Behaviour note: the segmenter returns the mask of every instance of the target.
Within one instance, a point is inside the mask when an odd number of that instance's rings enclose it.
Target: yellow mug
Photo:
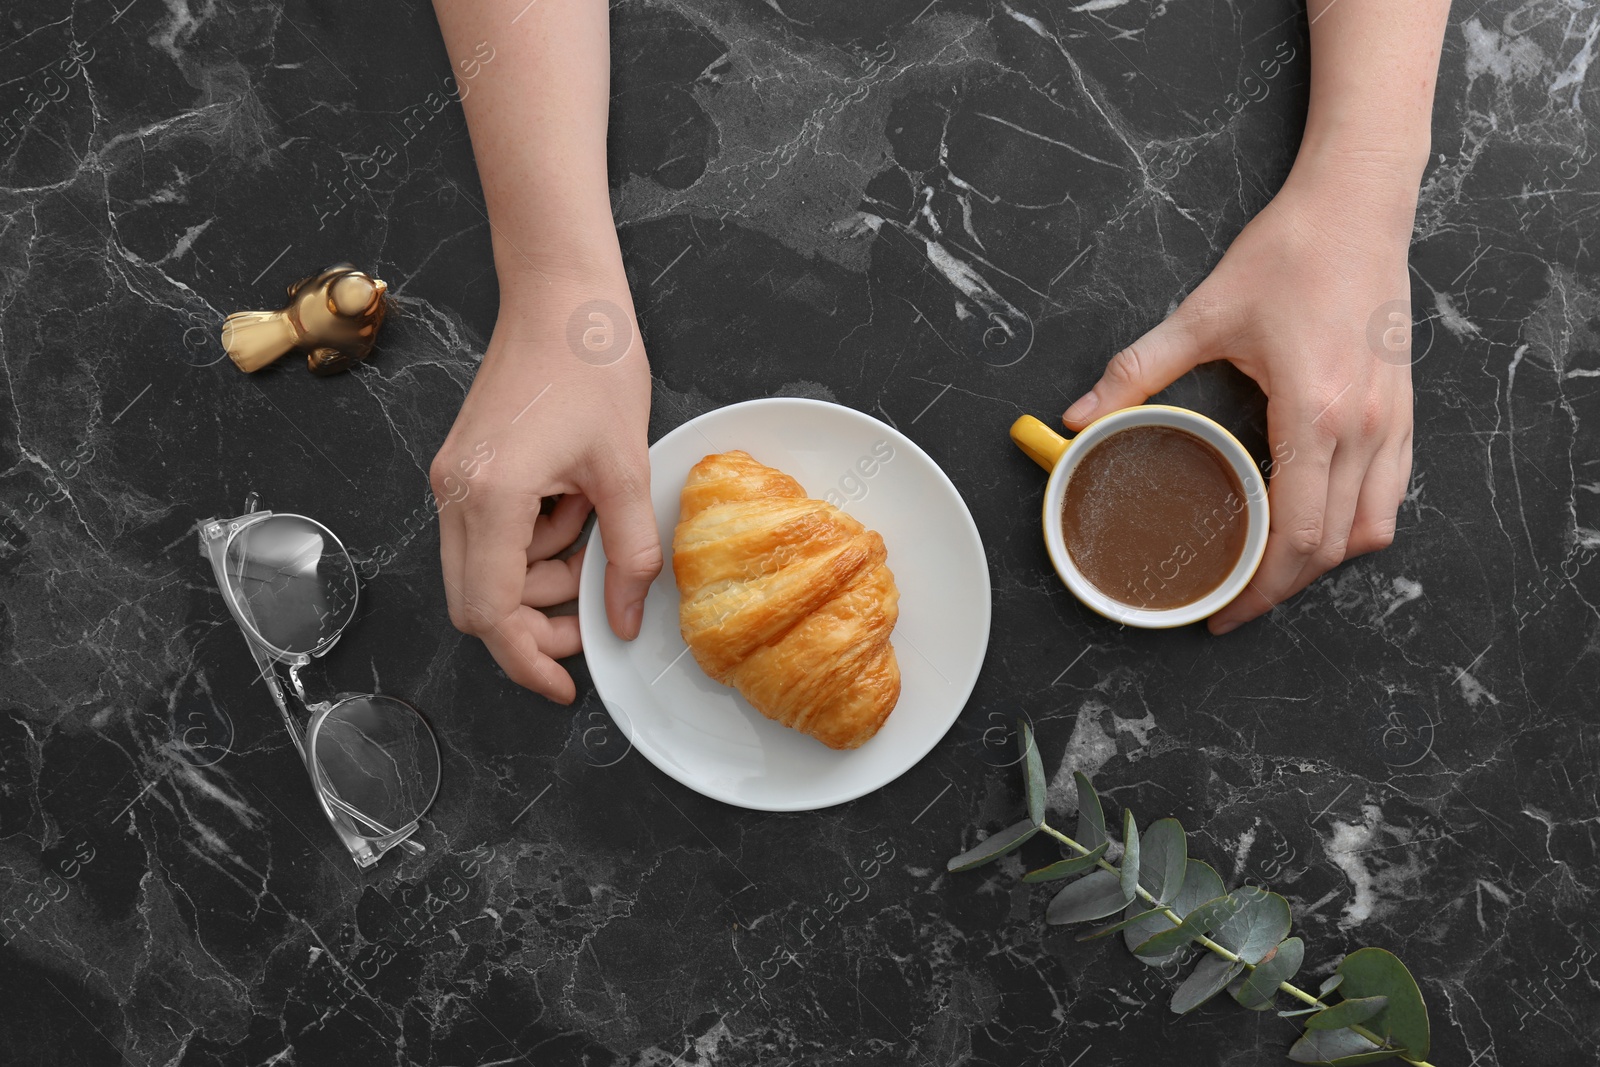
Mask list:
[[[1090,609],[1113,621],[1141,628],[1169,628],[1190,624],[1214,614],[1246,588],[1264,554],[1269,522],[1266,484],[1247,451],[1228,430],[1202,414],[1175,406],[1148,404],[1114,411],[1094,421],[1068,440],[1031,415],[1022,415],[1011,425],[1010,436],[1022,451],[1050,473],[1043,498],[1042,517],[1044,540],[1054,569],[1071,592]],[[1246,500],[1246,539],[1240,558],[1222,583],[1199,600],[1173,608],[1145,608],[1114,598],[1091,583],[1075,565],[1067,549],[1061,517],[1066,486],[1080,459],[1110,434],[1133,426],[1165,426],[1191,433],[1216,449],[1230,464],[1244,489]]]

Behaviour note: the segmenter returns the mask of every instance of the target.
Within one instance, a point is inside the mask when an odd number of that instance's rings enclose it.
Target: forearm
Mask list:
[[[1435,83],[1450,0],[1308,0],[1311,40],[1311,91],[1305,132],[1294,170],[1321,182],[1332,177],[1384,219],[1409,231],[1417,190],[1431,152],[1431,117]]]
[[[609,201],[605,148],[609,98],[608,4],[598,0],[434,0],[436,12],[452,62],[469,55],[484,41],[494,48],[493,59],[462,100],[489,215],[495,261],[503,295],[510,286],[521,289],[556,278],[623,277]]]

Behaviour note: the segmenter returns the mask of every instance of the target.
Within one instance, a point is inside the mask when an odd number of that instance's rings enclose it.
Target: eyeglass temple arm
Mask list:
[[[244,635],[253,657],[279,711],[285,725],[303,763],[306,759],[303,727],[290,711],[280,680],[277,674],[275,661],[260,648],[248,635]]]
[[[304,730],[290,712],[275,667],[275,660],[241,627],[241,633],[258,667],[258,675],[267,685],[286,728],[303,762],[305,758]],[[200,554],[210,561],[218,588],[225,600],[229,600],[228,579],[220,555],[226,542],[219,533],[211,534],[208,528],[220,526],[222,521],[211,517],[197,524],[200,535]],[[257,493],[251,492],[247,498],[244,518],[253,514],[258,500]],[[230,613],[236,611],[230,602]],[[241,520],[229,520],[230,524]]]
[[[392,830],[338,798],[327,785],[320,790],[321,797],[330,809],[350,822],[364,824],[378,833],[376,839],[370,842],[359,835],[352,835],[347,828],[340,826],[335,819],[329,819],[359,866],[366,866],[398,843],[414,853],[423,853],[427,848],[409,837],[416,827],[414,822],[401,830]]]
[[[331,791],[331,787],[324,787],[324,794],[329,804],[346,816],[375,830],[380,837],[392,835],[396,832],[343,801]]]
[[[393,837],[399,832],[389,828],[341,800],[326,787],[324,793],[328,803],[347,817],[364,824],[377,831],[381,838]],[[419,853],[426,851],[424,846],[408,837],[397,842],[410,850]]]

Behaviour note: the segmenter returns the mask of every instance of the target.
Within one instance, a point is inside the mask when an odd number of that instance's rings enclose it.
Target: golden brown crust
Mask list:
[[[691,471],[682,492],[680,518],[673,541],[673,568],[680,595],[680,625],[684,640],[708,677],[738,689],[766,717],[800,730],[837,749],[856,748],[875,734],[899,699],[900,676],[890,636],[898,616],[898,597],[882,537],[829,503],[809,498],[795,480],[739,451],[706,456]]]

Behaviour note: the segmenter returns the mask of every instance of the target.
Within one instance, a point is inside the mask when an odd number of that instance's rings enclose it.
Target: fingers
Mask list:
[[[1193,367],[1212,358],[1211,331],[1201,304],[1193,293],[1172,315],[1127,347],[1116,353],[1108,363],[1102,376],[1090,391],[1073,403],[1063,415],[1063,423],[1072,429],[1078,429],[1100,415],[1141,403],[1170,384]]]
[[[532,536],[532,511],[513,503],[507,492],[485,484],[469,498],[446,509],[461,512],[457,519],[463,530],[458,580],[447,588],[451,618],[460,630],[482,636],[491,626],[512,615],[521,602],[520,596],[526,571],[526,548]]]
[[[583,493],[570,493],[561,497],[548,515],[540,514],[535,521],[533,534],[527,550],[527,561],[530,565],[539,560],[548,559],[572,544],[582,530],[584,522],[593,505]]]
[[[483,632],[478,634],[495,660],[513,681],[560,704],[571,704],[576,695],[575,684],[569,674],[551,657],[575,654],[580,649],[576,616],[563,616],[552,620],[530,607],[518,605],[511,614],[487,625]]]
[[[1273,449],[1276,460],[1269,487],[1270,529],[1262,562],[1244,592],[1209,619],[1208,628],[1213,635],[1224,634],[1267,611],[1292,593],[1299,575],[1323,542],[1334,438],[1308,420],[1281,438],[1277,426],[1288,420],[1275,417],[1269,403],[1269,439],[1285,440],[1288,450]]]
[[[551,657],[576,652],[574,624],[556,624],[522,602],[528,572],[527,559],[539,497],[515,490],[482,481],[472,493],[441,512],[441,548],[450,618],[457,629],[481,638],[495,660],[514,682],[560,703],[569,703],[576,697],[575,683]]]
[[[1328,491],[1324,512],[1322,540],[1305,563],[1300,573],[1284,594],[1282,600],[1292,596],[1354,554],[1350,550],[1351,536],[1359,497],[1371,463],[1371,457],[1367,449],[1357,447],[1355,442],[1342,441],[1336,448],[1329,474]]]
[[[559,659],[574,655],[581,651],[580,621],[576,615],[548,617],[538,612],[533,612],[536,630],[540,631],[540,650],[552,658]],[[570,676],[557,664],[553,667],[570,681]],[[541,620],[547,629],[538,625]]]
[[[596,510],[607,563],[604,584],[604,596],[609,624],[618,637],[630,641],[639,633],[644,600],[650,585],[661,570],[663,558],[648,486],[649,471],[647,456],[624,458],[611,453],[600,460],[594,475],[595,484],[586,487]]]
[[[1264,558],[1247,590],[1208,621],[1212,634],[1224,634],[1295,594],[1345,560],[1388,546],[1394,538],[1397,511],[1408,486],[1411,467],[1411,432],[1408,426],[1393,443],[1380,435],[1387,418],[1380,403],[1369,401],[1365,408],[1337,418],[1321,420],[1330,410],[1326,406],[1294,438],[1287,457],[1274,469],[1270,494],[1272,522]],[[1282,422],[1269,404],[1269,431]],[[1322,458],[1331,447],[1333,453],[1325,463]],[[1318,427],[1319,420],[1332,425]]]
[[[1412,463],[1412,441],[1409,430],[1397,447],[1382,449],[1374,459],[1362,486],[1356,508],[1347,557],[1386,548],[1394,540],[1399,506],[1403,503],[1408,488]]]
[[[577,596],[582,563],[587,546],[565,559],[539,560],[529,566],[523,587],[522,604],[536,608],[544,608],[568,602]]]

